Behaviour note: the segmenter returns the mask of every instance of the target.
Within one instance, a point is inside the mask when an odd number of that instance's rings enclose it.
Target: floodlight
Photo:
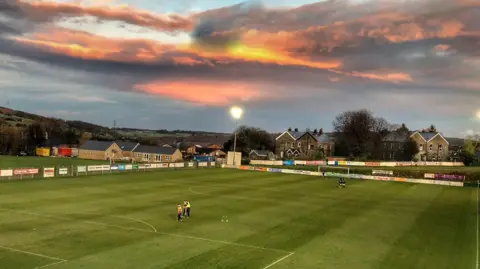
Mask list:
[[[237,120],[241,118],[243,113],[243,109],[239,107],[233,107],[230,109],[230,113],[233,118]]]

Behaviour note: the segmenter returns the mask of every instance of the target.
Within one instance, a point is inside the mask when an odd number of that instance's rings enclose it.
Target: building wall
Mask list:
[[[104,160],[106,159],[105,155],[106,155],[105,151],[99,151],[87,150],[79,149],[79,153],[78,157],[82,159],[97,160]]]
[[[412,138],[417,144],[419,148],[419,153],[423,155],[424,154],[428,155],[426,156],[437,155],[440,159],[444,159],[447,158],[449,150],[448,148],[448,144],[447,142],[442,136],[438,135],[429,142],[426,142],[420,134],[416,133],[412,136]]]
[[[318,142],[313,136],[309,134],[304,134],[301,138],[297,140],[297,143],[296,148],[298,148],[304,155],[309,156],[315,155],[318,150],[319,146],[320,146]]]
[[[134,155],[133,152],[129,151],[122,151],[122,156],[126,158],[133,158]]]
[[[295,147],[296,143],[295,139],[294,139],[287,133],[284,134],[276,140],[276,150],[275,154],[280,157],[282,156],[280,152],[284,152],[284,158],[286,155],[286,151],[291,148]]]
[[[181,152],[179,152],[181,151],[177,149],[173,155],[171,157],[173,158],[171,158],[173,162],[181,161],[183,160],[183,156]]]
[[[133,158],[138,162],[174,162],[181,161],[183,160],[183,156],[181,152],[177,149],[173,155],[158,154],[150,153],[145,153],[137,152],[133,153],[132,158]]]

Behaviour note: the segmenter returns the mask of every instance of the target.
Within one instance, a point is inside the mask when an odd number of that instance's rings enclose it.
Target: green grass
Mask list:
[[[0,169],[3,168],[40,168],[46,166],[59,166],[82,165],[93,165],[97,164],[108,163],[106,161],[90,160],[86,160],[75,158],[61,158],[45,157],[23,156],[0,156]]]
[[[0,268],[30,269],[51,264],[47,269],[65,269],[86,268],[93,269],[152,268],[201,269],[220,268],[285,269],[289,268],[336,269],[427,269],[475,268],[476,256],[476,244],[477,190],[473,188],[460,188],[399,183],[351,180],[346,189],[336,189],[336,181],[304,176],[220,169],[157,172],[27,181],[13,181],[0,183]],[[188,198],[192,205],[192,218],[178,224],[175,219],[176,204]]]

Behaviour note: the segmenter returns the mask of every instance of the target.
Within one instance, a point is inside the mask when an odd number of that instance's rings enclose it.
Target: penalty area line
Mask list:
[[[294,254],[294,252],[292,252],[282,257],[270,264],[262,268],[263,269],[267,269],[279,263],[288,258]]]

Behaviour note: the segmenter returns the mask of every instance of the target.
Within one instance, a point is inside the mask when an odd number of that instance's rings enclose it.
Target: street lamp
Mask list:
[[[230,114],[235,121],[236,125],[236,127],[234,135],[234,146],[233,150],[234,154],[233,159],[233,164],[235,167],[236,163],[236,159],[235,161],[236,155],[236,142],[237,138],[238,120],[242,118],[243,113],[243,109],[239,107],[232,107],[230,110]]]

